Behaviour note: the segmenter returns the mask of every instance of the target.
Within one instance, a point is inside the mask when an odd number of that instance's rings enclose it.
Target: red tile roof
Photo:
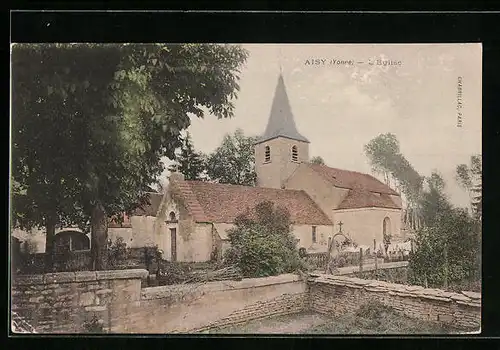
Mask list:
[[[348,194],[345,198],[341,203],[337,209],[349,209],[362,208],[373,207],[384,208],[401,209],[401,206],[397,205],[387,194],[382,194],[378,195],[372,192],[355,189],[356,190],[350,190]]]
[[[331,225],[331,221],[325,214],[304,191],[294,190],[288,190],[254,187],[212,183],[199,181],[176,181],[172,183],[175,187],[175,191],[181,196],[187,208],[197,222],[229,223],[233,223],[237,216],[250,210],[262,201],[270,201],[289,210],[292,222],[296,224],[327,225]]]
[[[328,167],[328,166],[318,164],[306,163],[311,169],[318,173],[333,185],[337,187],[349,189],[357,189],[357,188],[372,192],[394,195],[400,195],[384,183],[383,183],[371,175],[363,173],[352,171]]]

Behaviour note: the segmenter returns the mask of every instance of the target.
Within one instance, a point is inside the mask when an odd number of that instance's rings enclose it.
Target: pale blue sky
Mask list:
[[[454,179],[454,171],[457,164],[467,162],[471,154],[481,153],[481,96],[482,50],[480,44],[390,45],[311,45],[298,45],[253,44],[244,46],[250,54],[241,76],[239,97],[235,102],[235,117],[229,120],[219,120],[209,115],[204,119],[193,118],[189,130],[196,148],[204,152],[210,152],[219,145],[224,135],[241,127],[247,135],[257,135],[263,133],[268,119],[274,91],[281,66],[291,106],[299,132],[310,140],[310,156],[322,156],[328,166],[370,173],[370,167],[363,150],[364,145],[379,134],[389,132],[395,133],[400,142],[402,152],[421,175],[429,175],[434,168],[440,171],[446,180],[450,197],[456,204],[467,205],[468,195],[458,188]],[[306,60],[315,58],[363,61],[385,59],[402,62],[401,66],[371,66],[365,63],[352,66],[322,65],[313,66],[305,64]],[[459,75],[463,82],[462,101],[463,127],[457,127],[457,83]]]

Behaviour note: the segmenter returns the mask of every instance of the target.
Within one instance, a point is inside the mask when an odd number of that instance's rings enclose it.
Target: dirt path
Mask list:
[[[318,314],[311,314],[306,313],[302,314],[297,314],[277,317],[269,319],[251,321],[243,325],[231,327],[219,330],[217,333],[233,334],[237,333],[241,334],[244,333],[282,334],[293,334],[302,333],[306,330],[324,323],[330,319],[326,317]]]

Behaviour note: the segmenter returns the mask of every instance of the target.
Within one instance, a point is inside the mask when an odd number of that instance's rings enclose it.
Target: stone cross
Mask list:
[[[341,220],[338,224],[339,226],[339,232],[342,232],[342,226],[343,224]]]

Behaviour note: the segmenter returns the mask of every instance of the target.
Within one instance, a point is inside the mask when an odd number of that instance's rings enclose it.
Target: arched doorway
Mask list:
[[[90,241],[86,234],[83,233],[83,232],[71,230],[65,230],[56,234],[54,242],[54,251],[61,253],[69,251],[86,251],[90,249]]]

